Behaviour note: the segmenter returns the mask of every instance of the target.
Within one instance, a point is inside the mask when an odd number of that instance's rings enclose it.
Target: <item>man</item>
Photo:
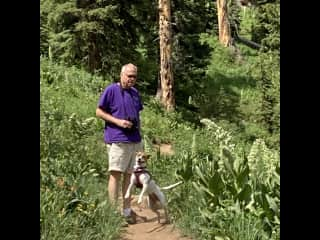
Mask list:
[[[142,150],[140,130],[140,112],[143,108],[139,93],[133,86],[135,85],[137,76],[137,67],[130,63],[122,67],[120,75],[120,82],[111,84],[107,86],[100,98],[96,112],[96,116],[104,120],[105,121],[104,138],[108,148],[109,172],[110,173],[108,187],[109,198],[112,203],[117,203],[118,198],[118,194],[121,177],[123,175],[122,187],[123,207],[123,214],[129,224],[134,224],[136,221],[136,215],[130,207],[130,197],[125,201],[124,196],[129,184],[130,178],[133,168],[136,152]]]

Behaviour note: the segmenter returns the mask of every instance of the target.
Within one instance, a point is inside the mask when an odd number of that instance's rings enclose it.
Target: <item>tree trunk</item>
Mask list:
[[[230,47],[228,46],[232,45],[232,41],[230,25],[228,17],[228,15],[227,0],[217,0],[218,19],[219,33],[219,41],[226,47]]]
[[[89,72],[94,73],[95,70],[99,68],[101,64],[101,60],[99,56],[98,50],[96,44],[96,36],[94,33],[90,33],[89,36],[89,47],[88,60]]]
[[[167,111],[174,111],[175,106],[174,88],[173,90],[174,83],[172,67],[171,54],[172,43],[171,20],[171,15],[170,0],[159,0],[159,26],[160,48],[160,72],[161,90],[162,92],[160,101],[163,105]]]

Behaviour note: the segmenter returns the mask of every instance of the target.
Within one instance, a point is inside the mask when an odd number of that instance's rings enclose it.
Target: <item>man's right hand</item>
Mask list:
[[[131,128],[133,124],[132,122],[124,119],[119,119],[119,121],[118,126],[124,128]]]

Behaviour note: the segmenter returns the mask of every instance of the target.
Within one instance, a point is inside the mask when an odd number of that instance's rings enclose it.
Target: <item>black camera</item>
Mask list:
[[[128,132],[132,132],[138,129],[138,122],[136,118],[127,117],[127,118],[125,119],[129,121],[133,123],[132,124],[131,128],[124,128],[124,130]]]

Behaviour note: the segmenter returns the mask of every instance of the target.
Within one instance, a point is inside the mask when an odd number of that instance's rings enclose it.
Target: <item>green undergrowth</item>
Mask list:
[[[263,126],[247,117],[254,108],[257,91],[253,85],[242,91],[243,96],[241,101],[250,103],[247,110],[244,104],[237,108],[240,113],[237,119],[229,121],[220,114],[215,118],[202,113],[189,111],[180,107],[173,113],[166,113],[152,96],[145,97],[144,109],[141,114],[142,122],[142,134],[146,151],[152,156],[148,167],[159,185],[164,186],[183,180],[183,184],[172,190],[166,192],[171,220],[187,234],[199,239],[229,240],[234,239],[244,240],[251,239],[280,239],[280,193],[279,174],[280,170],[279,151],[275,141],[270,140],[279,136],[268,133]],[[40,233],[41,239],[119,239],[121,225],[123,220],[107,200],[107,156],[103,136],[103,122],[95,117],[96,104],[102,91],[111,81],[100,76],[89,74],[75,67],[69,68],[41,58],[40,87],[40,192],[41,198]],[[172,145],[175,155],[161,155],[156,145],[165,143]],[[226,87],[217,77],[220,71],[211,69],[208,74],[214,76],[216,86]],[[234,90],[241,95],[241,88],[235,87]],[[237,73],[229,72],[230,78]]]

